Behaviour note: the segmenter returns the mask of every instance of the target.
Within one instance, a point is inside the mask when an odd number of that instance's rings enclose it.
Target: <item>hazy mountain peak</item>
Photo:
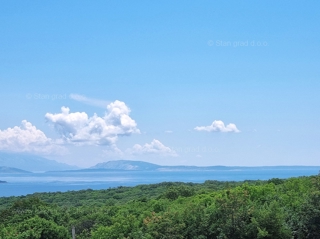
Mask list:
[[[60,163],[54,160],[50,160],[43,157],[29,154],[18,153],[14,153],[0,152],[0,166],[4,166],[13,168],[17,168],[23,170],[35,172],[44,171],[57,170],[55,171],[76,169],[79,167],[68,165],[69,164]]]
[[[31,172],[23,170],[16,168],[9,167],[5,166],[0,166],[0,173],[11,173],[9,174],[14,173],[31,173]]]

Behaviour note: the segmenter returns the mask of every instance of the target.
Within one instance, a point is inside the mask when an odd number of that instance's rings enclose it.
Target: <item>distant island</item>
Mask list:
[[[24,173],[31,173],[31,172],[24,170],[16,168],[4,166],[0,166],[0,173],[6,173],[8,174],[9,173],[11,174],[16,173],[14,174],[21,173],[19,174]]]
[[[123,160],[114,160],[116,161],[111,161],[100,163],[92,167],[83,169],[73,170],[67,170],[63,172],[92,172],[115,171],[163,171],[161,172],[170,171],[178,171],[176,172],[183,171],[238,171],[251,169],[260,170],[293,170],[299,168],[312,168],[315,166],[223,166],[219,165],[213,166],[183,166],[185,165],[169,166],[159,165],[151,163],[141,161]]]
[[[100,163],[90,168],[89,169],[90,170],[114,170],[137,171],[191,171],[214,170],[222,170],[239,169],[240,167],[215,166],[202,166],[204,167],[196,166],[184,166],[186,165],[169,166],[159,165],[142,161],[122,160],[114,160],[116,161],[111,161]],[[88,170],[88,169],[84,169],[84,170]]]
[[[58,172],[68,172],[72,173],[83,172],[96,172],[119,171],[147,171],[168,172],[205,171],[244,171],[248,170],[269,171],[289,170],[306,169],[311,169],[320,170],[320,166],[274,166],[224,166],[220,165],[210,166],[192,166],[180,165],[172,166],[160,165],[152,163],[142,161],[126,160],[116,160],[99,163],[94,166],[87,168],[80,169],[67,167],[57,167],[53,165],[50,169],[46,167],[39,168],[31,166],[36,163],[35,158],[31,157],[23,157],[16,161],[15,166],[16,167],[12,167],[8,160],[4,160],[4,158],[1,158],[2,154],[0,152],[0,174],[24,174]],[[34,169],[41,169],[44,171],[30,171],[25,169],[27,164]],[[45,162],[46,159],[41,158],[41,162]],[[46,160],[51,163],[56,161],[50,160]],[[23,158],[23,162],[18,160],[22,160]]]
[[[0,183],[8,183],[5,181],[1,181],[0,179]]]
[[[224,166],[220,165],[210,166],[191,166],[181,165],[171,166],[159,165],[142,161],[124,160],[114,160],[116,161],[111,161],[100,163],[88,169],[81,169],[84,170],[114,170],[137,171],[201,171],[232,170],[243,170],[253,168],[258,170],[261,169],[265,170],[266,169],[274,170],[285,169],[293,169],[299,167],[313,167],[311,166]]]

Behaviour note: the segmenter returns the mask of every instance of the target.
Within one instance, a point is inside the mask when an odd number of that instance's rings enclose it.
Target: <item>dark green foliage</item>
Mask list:
[[[271,183],[272,183],[276,185],[278,185],[283,183],[286,181],[283,179],[275,178],[271,178],[273,179],[270,179],[266,182]]]
[[[226,182],[208,181],[202,184],[165,182],[160,184],[146,185],[141,185],[134,187],[121,187],[105,190],[82,190],[77,192],[55,193],[43,193],[20,197],[0,198],[0,239],[26,238],[30,239],[61,238],[71,238],[71,229],[74,225],[76,229],[77,239],[103,239],[108,238],[113,239],[155,239],[159,238],[186,239],[253,239],[257,238],[274,239],[320,239],[320,176],[285,179],[271,179],[267,181]]]
[[[193,188],[189,186],[189,187],[184,185],[180,185],[178,186],[170,186],[163,195],[163,197],[169,199],[174,200],[178,198],[179,196],[184,197],[189,197],[193,195],[194,195],[194,190]]]
[[[4,227],[0,232],[1,238],[6,239],[65,239],[70,238],[68,231],[65,227],[59,226],[52,221],[47,220],[36,216],[36,217],[31,218],[23,221],[8,229],[7,231]]]

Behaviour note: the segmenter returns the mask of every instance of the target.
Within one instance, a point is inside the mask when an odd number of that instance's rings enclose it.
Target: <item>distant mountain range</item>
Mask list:
[[[73,172],[90,172],[113,171],[194,171],[231,170],[237,171],[252,168],[256,170],[290,170],[298,168],[313,168],[316,166],[270,166],[254,167],[232,166],[205,166],[201,167],[197,166],[164,166],[141,161],[123,160],[110,161],[101,163],[89,168],[84,169],[80,169],[75,166],[61,163],[38,156],[25,154],[17,154],[0,152],[0,173],[20,173],[64,171]]]
[[[16,168],[8,167],[4,166],[0,166],[0,174],[3,173],[11,173],[9,174],[16,173],[31,173],[31,172],[23,170]]]
[[[110,161],[98,164],[88,169],[82,169],[84,170],[88,170],[92,171],[97,170],[118,170],[135,171],[139,170],[144,171],[148,171],[152,170],[159,171],[191,171],[226,170],[239,170],[251,168],[255,168],[257,170],[262,170],[268,169],[272,170],[287,169],[293,169],[299,167],[314,167],[312,166],[268,166],[254,167],[232,166],[205,166],[201,167],[197,166],[163,166],[146,162],[141,161],[121,160],[115,161]]]
[[[146,162],[140,161],[120,160],[116,160],[118,161],[111,161],[100,163],[90,168],[91,169],[101,169],[120,170],[156,170],[160,168],[161,166],[154,164]]]
[[[118,160],[116,161],[107,161],[109,162],[100,163],[90,168],[90,169],[94,169],[119,170],[127,170],[132,171],[139,170],[144,171],[148,170],[165,171],[175,171],[194,170],[215,169],[224,169],[228,167],[220,166],[205,167],[189,166],[163,166],[151,163],[140,161],[122,160]]]
[[[55,170],[56,171],[69,170],[73,170],[78,169],[78,167],[69,165],[68,164],[60,163],[56,161],[47,159],[46,158],[34,155],[18,153],[12,153],[0,152],[0,166],[5,167],[14,168],[27,171],[36,172]]]
[[[84,169],[74,170],[66,170],[69,172],[90,172],[113,171],[191,171],[212,170],[225,170],[240,169],[241,167],[214,166],[205,167],[189,166],[164,166],[146,162],[142,161],[122,160],[118,160],[114,161],[111,161],[100,163],[92,167]]]
[[[148,171],[152,170],[161,171],[185,171],[212,170],[229,170],[234,168],[239,169],[239,167],[214,166],[205,167],[191,166],[163,166],[151,163],[140,161],[123,160],[119,160],[115,161],[111,161],[100,163],[88,169],[93,170],[119,170],[134,171],[139,170],[144,171],[148,170]],[[85,170],[87,169],[82,169]]]

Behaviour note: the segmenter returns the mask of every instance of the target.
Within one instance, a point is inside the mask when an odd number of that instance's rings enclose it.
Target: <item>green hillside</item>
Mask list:
[[[295,238],[300,239],[305,238],[320,239],[320,176],[312,176],[286,179],[273,179],[266,181],[229,182],[207,181],[203,184],[187,183],[164,183],[131,187],[121,187],[104,190],[92,190],[72,191],[64,193],[42,193],[19,197],[0,198],[0,239],[7,239],[40,239],[47,238],[62,239],[71,238],[71,227],[75,226],[77,239],[91,238],[96,239],[122,239],[126,238],[139,239],[148,238],[163,239],[167,238],[178,239],[182,238],[199,239],[228,238],[232,239],[271,238],[269,239]]]

